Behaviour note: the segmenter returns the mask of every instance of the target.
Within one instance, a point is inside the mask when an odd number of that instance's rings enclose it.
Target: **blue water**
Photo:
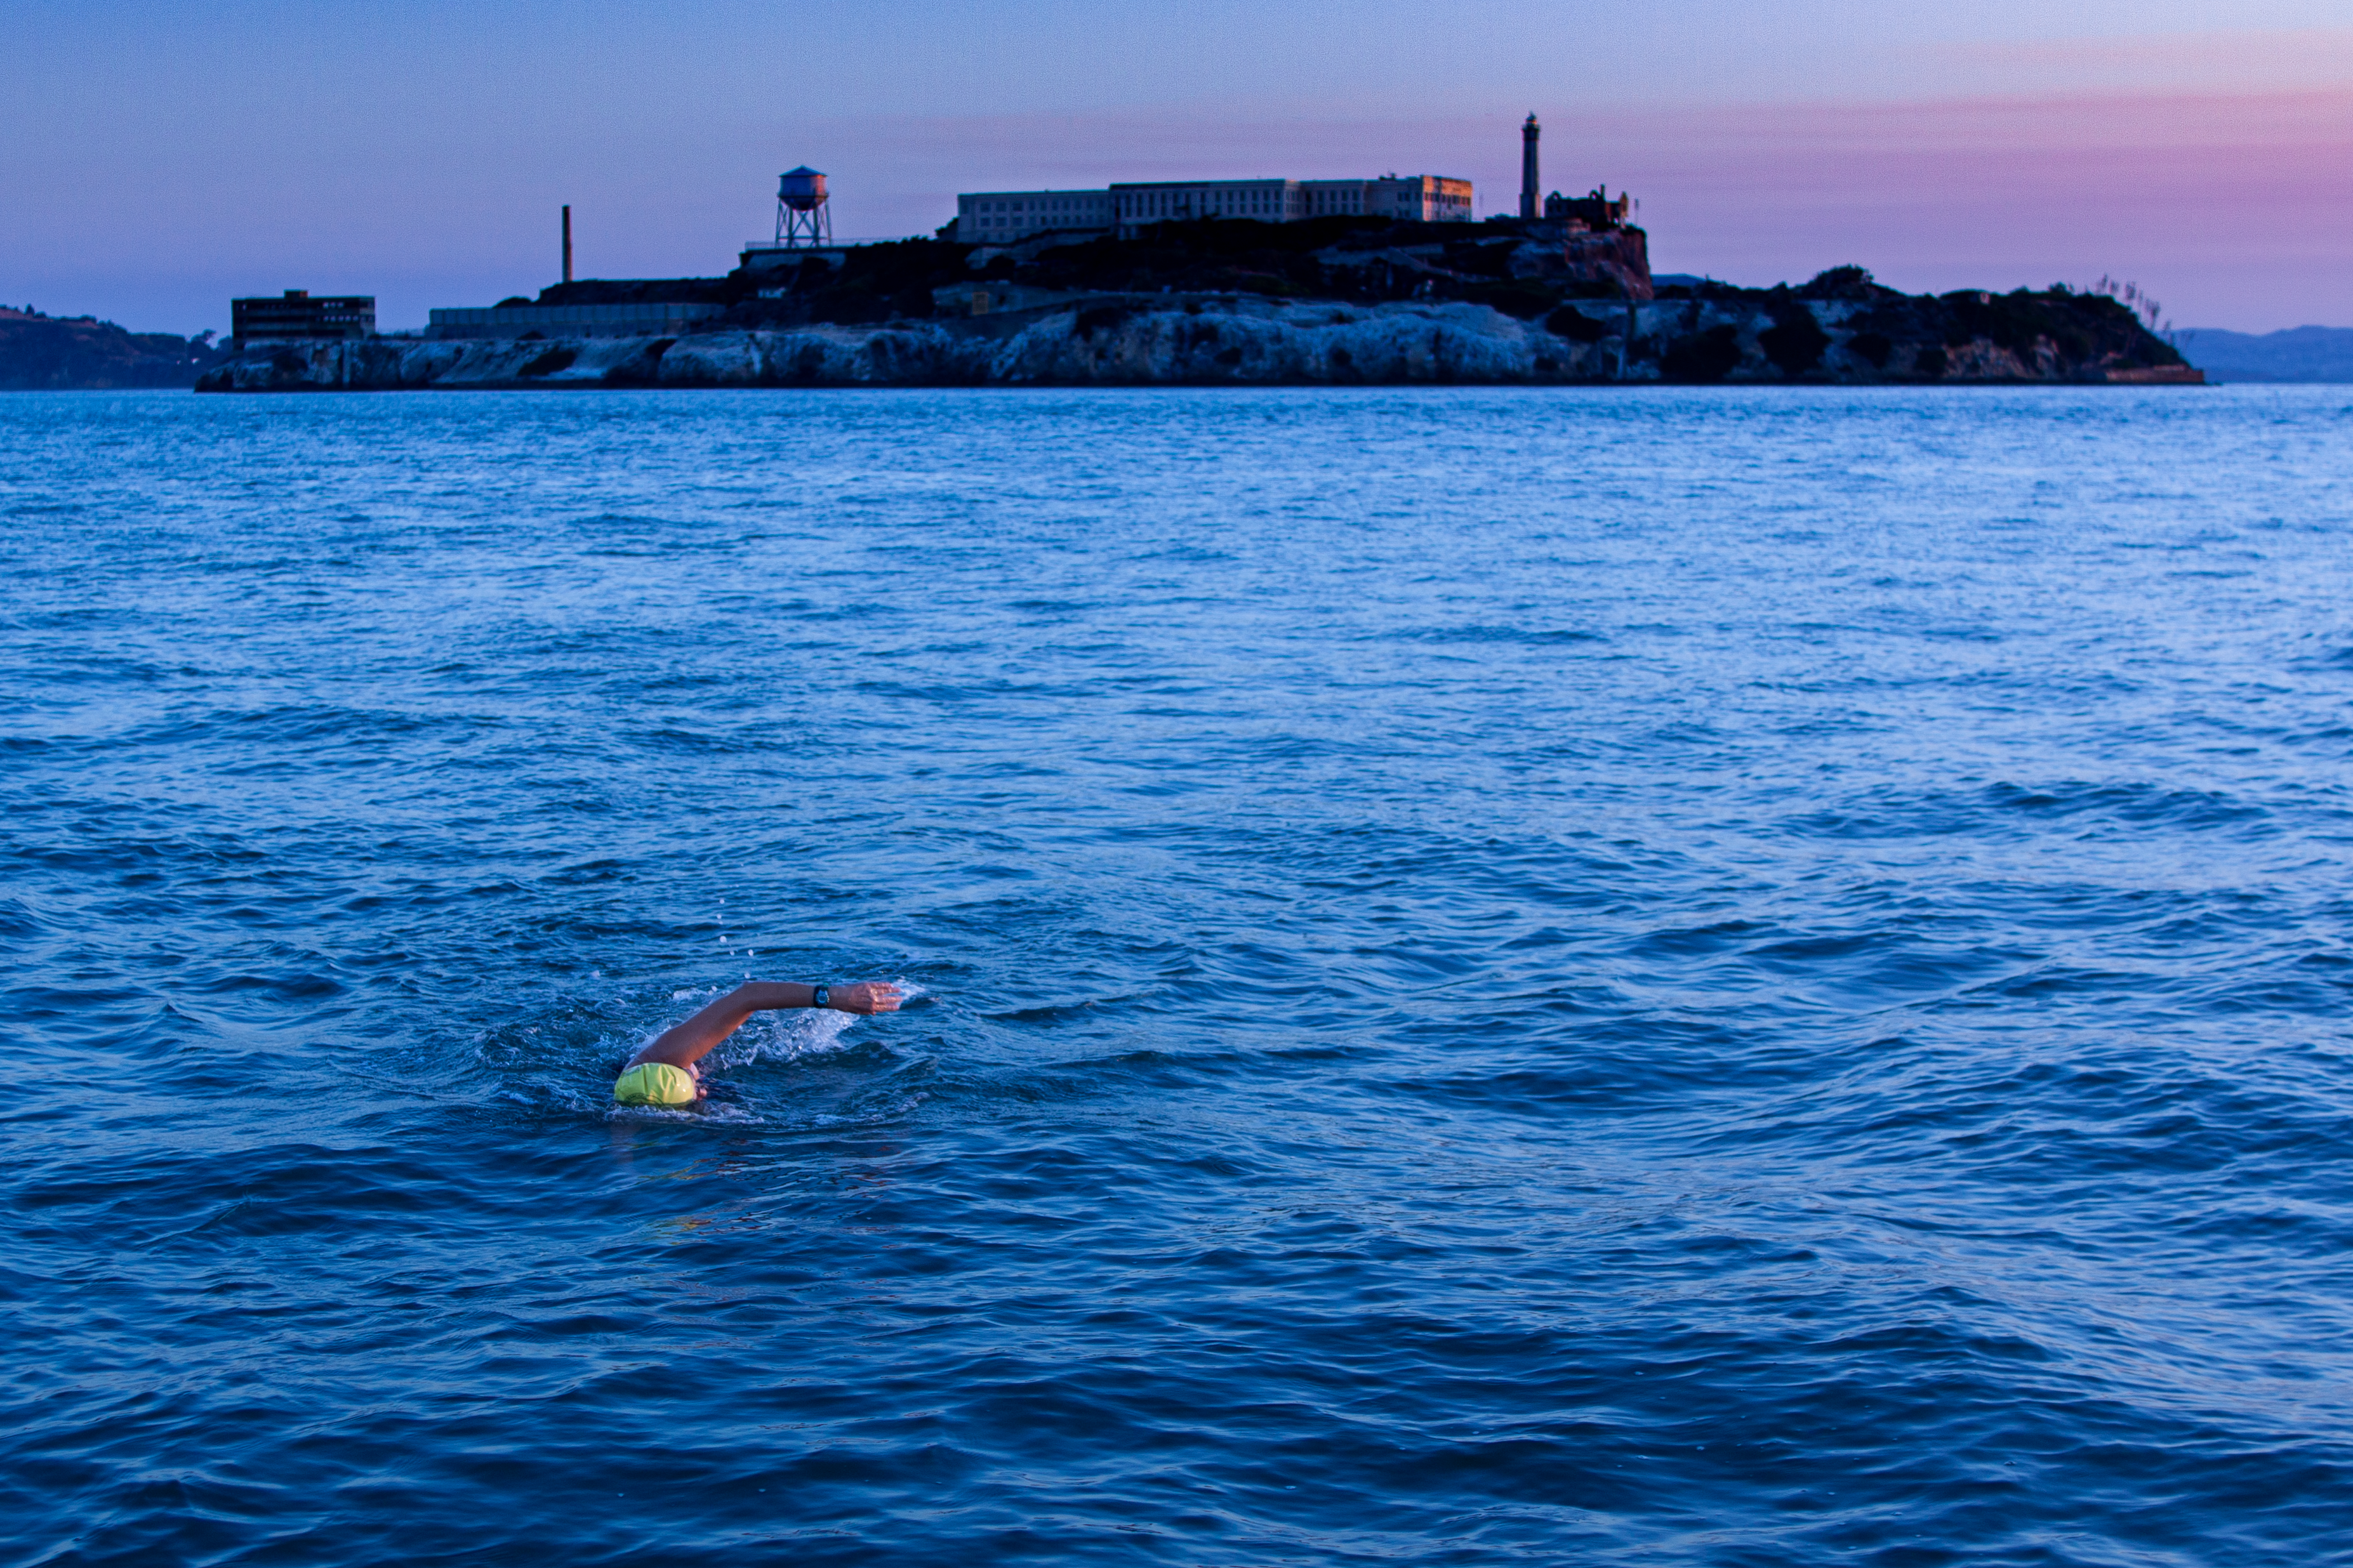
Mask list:
[[[8,1563],[943,1563],[2283,1564],[2353,1554],[2353,396],[2344,388],[2201,391],[1530,391],[466,395],[293,399],[17,395],[0,401],[0,962],[8,1040],[0,1510]],[[897,1016],[769,1015],[731,1043],[698,1113],[615,1112],[608,1082],[633,1047],[740,977],[901,980],[922,994]]]

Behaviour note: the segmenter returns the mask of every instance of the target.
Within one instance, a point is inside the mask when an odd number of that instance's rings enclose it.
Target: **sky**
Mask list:
[[[1475,181],[1479,213],[1516,211],[1520,120],[1540,115],[1546,189],[1631,191],[1656,268],[1762,286],[1852,263],[1908,291],[2135,280],[2183,328],[2353,324],[2353,0],[1926,2],[1515,0],[0,0],[0,301],[156,331],[226,330],[229,297],[292,289],[375,294],[383,329],[422,326],[427,309],[533,293],[560,276],[559,206],[572,204],[580,277],[713,276],[773,228],[776,174],[804,162],[828,173],[839,237],[926,233],[952,216],[958,190],[1094,185],[1123,179],[1445,174]]]

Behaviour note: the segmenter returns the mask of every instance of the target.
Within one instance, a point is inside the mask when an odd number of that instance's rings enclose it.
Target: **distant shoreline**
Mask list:
[[[2220,382],[2316,384],[2353,384],[2353,328],[2334,328],[2306,325],[2258,335],[2210,328],[2182,330],[2172,335],[2177,345],[2208,370],[2211,377]]]
[[[60,319],[29,309],[0,308],[0,391],[121,389],[192,387],[202,374],[229,358],[226,345],[215,344],[209,332],[187,339],[170,333],[132,333],[117,324],[88,316]]]

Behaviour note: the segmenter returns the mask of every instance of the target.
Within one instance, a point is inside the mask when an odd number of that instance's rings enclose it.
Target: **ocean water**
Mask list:
[[[2252,386],[2214,390],[630,393],[288,398],[12,395],[0,409],[0,966],[8,1053],[0,1478],[7,1563],[2283,1564],[2353,1556],[2353,394]],[[770,1014],[739,1035],[696,1113],[616,1112],[608,1082],[633,1047],[742,976],[901,980],[921,994],[893,1017]]]

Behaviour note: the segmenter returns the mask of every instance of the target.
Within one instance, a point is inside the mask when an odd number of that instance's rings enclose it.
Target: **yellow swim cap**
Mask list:
[[[619,1104],[675,1106],[693,1103],[696,1098],[694,1079],[689,1072],[668,1063],[648,1062],[631,1066],[619,1076],[614,1087],[614,1098]]]

